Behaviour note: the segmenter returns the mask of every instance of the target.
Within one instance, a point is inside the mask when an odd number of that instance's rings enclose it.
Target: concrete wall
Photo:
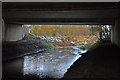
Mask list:
[[[23,76],[23,72],[24,62],[24,58],[17,58],[19,59],[10,60],[6,62],[5,62],[2,64],[3,68],[3,78],[22,78]]]
[[[20,40],[24,37],[25,33],[25,27],[23,25],[15,24],[5,24],[4,29],[5,29],[3,33],[4,33],[4,38],[3,36],[4,40],[5,41],[15,41]]]
[[[4,36],[5,38],[5,24],[3,18],[2,20],[2,41],[6,40],[5,39]]]
[[[115,22],[115,23],[112,27],[112,29],[111,34],[112,32],[111,37],[111,41],[116,44],[120,47],[120,19],[116,19]]]

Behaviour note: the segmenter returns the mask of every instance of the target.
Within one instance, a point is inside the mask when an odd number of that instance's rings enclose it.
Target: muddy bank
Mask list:
[[[32,38],[28,39],[25,38],[25,39],[17,41],[12,41],[2,42],[2,50],[3,56],[2,54],[3,58],[3,61],[9,59],[17,57],[26,55],[34,53],[36,53],[46,50],[47,48],[54,47],[52,45],[46,42],[36,38]]]
[[[120,53],[120,48],[114,44],[112,43],[108,40],[105,40],[97,43],[90,49],[84,54],[81,55],[83,56],[79,58],[68,70],[65,74],[63,78],[63,79],[66,78],[72,78],[70,79],[79,78],[90,78],[88,79],[93,78],[120,78],[120,55],[119,51]]]

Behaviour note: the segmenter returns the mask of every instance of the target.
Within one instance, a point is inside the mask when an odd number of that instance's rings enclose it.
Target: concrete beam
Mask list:
[[[25,33],[25,27],[21,25],[15,24],[5,24],[5,41],[16,41],[20,40],[24,37]]]
[[[17,24],[44,24],[42,25],[47,24],[58,24],[56,25],[63,24],[74,24],[72,25],[76,24],[80,25],[78,24],[105,24],[103,25],[108,24],[113,24],[114,23],[114,19],[106,18],[108,19],[104,18],[103,19],[101,18],[97,18],[99,19],[95,18],[90,18],[92,19],[86,18],[87,19],[83,18],[76,18],[78,19],[74,18],[50,18],[52,19],[48,18],[36,18],[38,19],[34,18],[30,18],[26,19],[27,18],[22,18],[18,19],[20,18],[16,19],[6,18],[5,21],[10,23]]]
[[[75,19],[77,19],[79,23],[99,23],[101,24],[103,22],[113,22],[115,18],[116,18],[120,15],[118,13],[119,7],[117,2],[115,3],[104,3],[106,2],[100,3],[88,3],[90,2],[84,3],[85,2],[79,3],[68,3],[70,2],[56,3],[26,3],[22,2],[24,3],[3,3],[3,17],[7,23],[28,23],[26,24],[35,23],[40,23],[44,22],[48,23],[55,22],[62,23],[60,22],[66,23],[66,21],[67,20],[67,22],[71,22],[76,23]],[[69,21],[69,18],[71,20]],[[59,19],[61,20],[56,20]]]
[[[19,18],[37,18],[35,19],[40,18],[114,18],[118,17],[118,10],[116,9],[117,10],[113,9],[115,10],[86,10],[72,11],[10,11],[6,12],[8,11],[3,12],[3,18],[16,18],[14,19]]]
[[[19,11],[17,10],[22,11],[62,11],[77,10],[101,10],[99,9],[103,10],[114,9],[118,8],[119,3],[117,2],[9,2],[11,3],[7,2],[3,2],[3,8],[4,10],[15,11]]]
[[[82,23],[86,23],[84,24],[89,23],[87,24],[92,23],[101,23],[99,24],[103,23],[104,24],[105,22],[109,24],[111,24],[114,20],[114,19],[118,17],[118,10],[81,10],[79,11],[15,11],[3,12],[3,17],[7,23],[16,23],[14,22],[18,23],[18,22],[22,24],[27,24],[25,23],[29,24],[34,23],[32,24],[36,23],[49,22],[47,23],[54,22],[59,22],[63,23],[70,22],[79,23],[77,22]]]
[[[118,2],[120,0],[17,0],[17,2]],[[16,2],[16,0],[3,0],[3,2]]]

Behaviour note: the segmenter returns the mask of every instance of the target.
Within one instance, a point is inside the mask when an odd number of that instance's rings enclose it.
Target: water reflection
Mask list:
[[[24,75],[29,74],[27,75],[31,74],[39,76],[41,78],[48,77],[55,78],[59,78],[63,77],[68,68],[80,57],[82,56],[80,55],[83,50],[80,50],[78,47],[80,46],[69,46],[67,47],[60,47],[56,49],[51,50],[43,52],[43,53],[36,54],[27,56],[24,57]]]

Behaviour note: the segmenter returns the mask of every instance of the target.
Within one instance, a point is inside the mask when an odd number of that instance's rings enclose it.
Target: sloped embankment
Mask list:
[[[90,78],[88,79],[93,78],[120,78],[120,55],[119,51],[120,53],[120,48],[114,44],[109,41],[105,41],[107,40],[103,41],[102,41],[98,43],[90,49],[84,54],[70,67],[66,73],[65,72],[64,78],[68,78],[72,79],[77,78]]]
[[[3,62],[5,60],[14,58],[26,55],[39,52],[44,51],[48,48],[53,46],[49,44],[51,43],[46,43],[46,42],[36,38],[31,38],[33,39],[26,39],[18,41],[15,41],[3,42],[2,46],[2,50],[3,56],[2,54],[3,58]]]

